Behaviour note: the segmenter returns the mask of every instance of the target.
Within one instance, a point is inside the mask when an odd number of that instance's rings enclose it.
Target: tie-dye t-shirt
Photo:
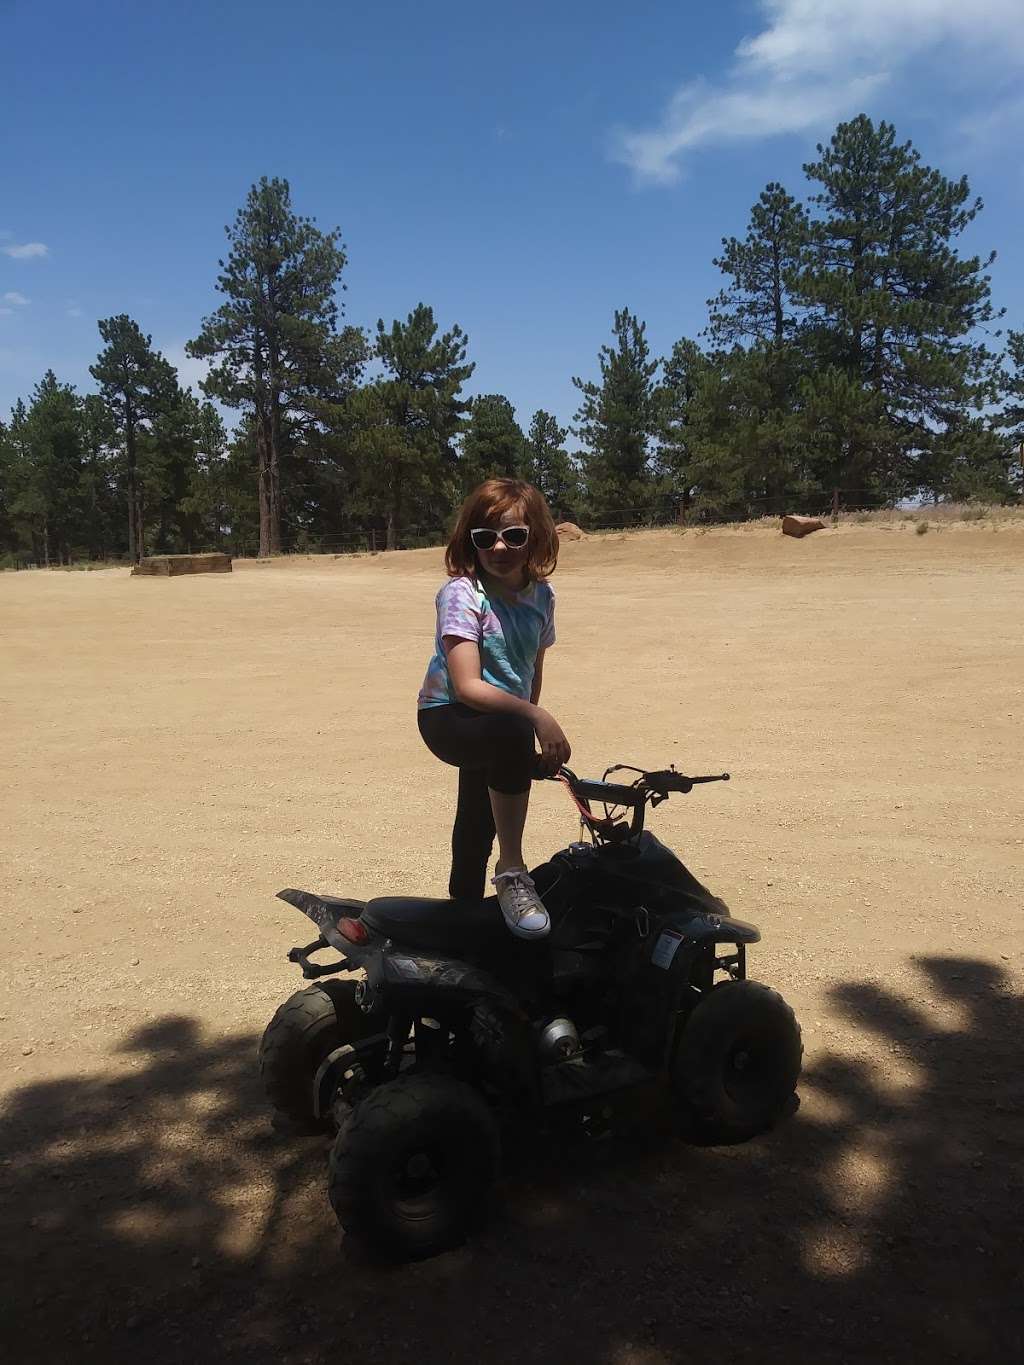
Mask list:
[[[418,709],[444,705],[458,701],[448,670],[443,637],[452,636],[477,642],[480,648],[482,680],[520,698],[529,700],[538,651],[554,643],[554,592],[546,581],[537,581],[519,593],[489,596],[477,579],[461,576],[450,579],[436,595],[437,623],[434,652],[418,697]]]

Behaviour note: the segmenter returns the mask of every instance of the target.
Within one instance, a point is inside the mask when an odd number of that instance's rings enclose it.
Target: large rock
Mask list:
[[[813,532],[824,528],[824,523],[821,519],[796,515],[785,515],[782,520],[782,533],[797,538],[801,538]]]
[[[584,533],[578,525],[570,522],[561,522],[556,525],[556,530],[560,538],[571,540],[579,540],[584,538]]]
[[[186,574],[217,572],[232,572],[232,556],[226,553],[214,552],[197,554],[159,555],[146,557],[132,569],[132,576],[176,576]]]

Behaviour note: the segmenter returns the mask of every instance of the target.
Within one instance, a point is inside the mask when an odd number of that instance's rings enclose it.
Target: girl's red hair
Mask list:
[[[557,564],[559,541],[551,513],[543,494],[534,486],[522,480],[509,478],[492,478],[479,485],[464,500],[445,553],[446,568],[450,576],[474,576],[478,569],[476,554],[470,536],[471,529],[483,527],[497,528],[501,517],[508,511],[521,508],[523,520],[530,530],[527,552],[526,572],[530,581],[546,578],[553,572]]]

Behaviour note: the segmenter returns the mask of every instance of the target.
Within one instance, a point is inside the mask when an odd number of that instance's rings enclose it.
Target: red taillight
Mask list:
[[[368,941],[369,935],[367,930],[360,920],[348,917],[339,918],[337,926],[338,930],[345,939],[354,944],[362,944]]]

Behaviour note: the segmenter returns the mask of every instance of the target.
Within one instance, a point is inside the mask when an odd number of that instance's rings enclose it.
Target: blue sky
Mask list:
[[[370,327],[428,302],[442,326],[461,324],[477,367],[470,391],[507,393],[524,424],[539,406],[568,423],[577,405],[571,375],[592,376],[616,306],[644,317],[655,353],[700,330],[719,277],[711,263],[723,235],[743,233],[751,204],[771,178],[803,195],[802,165],[840,120],[862,111],[890,121],[948,175],[966,174],[987,205],[965,241],[971,251],[998,250],[993,291],[1011,326],[1024,327],[1024,175],[1022,165],[1024,34],[1021,0],[661,0],[585,0],[508,4],[359,3],[166,0],[0,0],[4,68],[0,99],[0,414],[49,367],[84,391],[100,343],[95,319],[127,311],[193,382],[201,369],[181,349],[218,301],[214,285],[225,227],[260,174],[290,179],[295,209],[341,231],[348,250],[346,320]]]

